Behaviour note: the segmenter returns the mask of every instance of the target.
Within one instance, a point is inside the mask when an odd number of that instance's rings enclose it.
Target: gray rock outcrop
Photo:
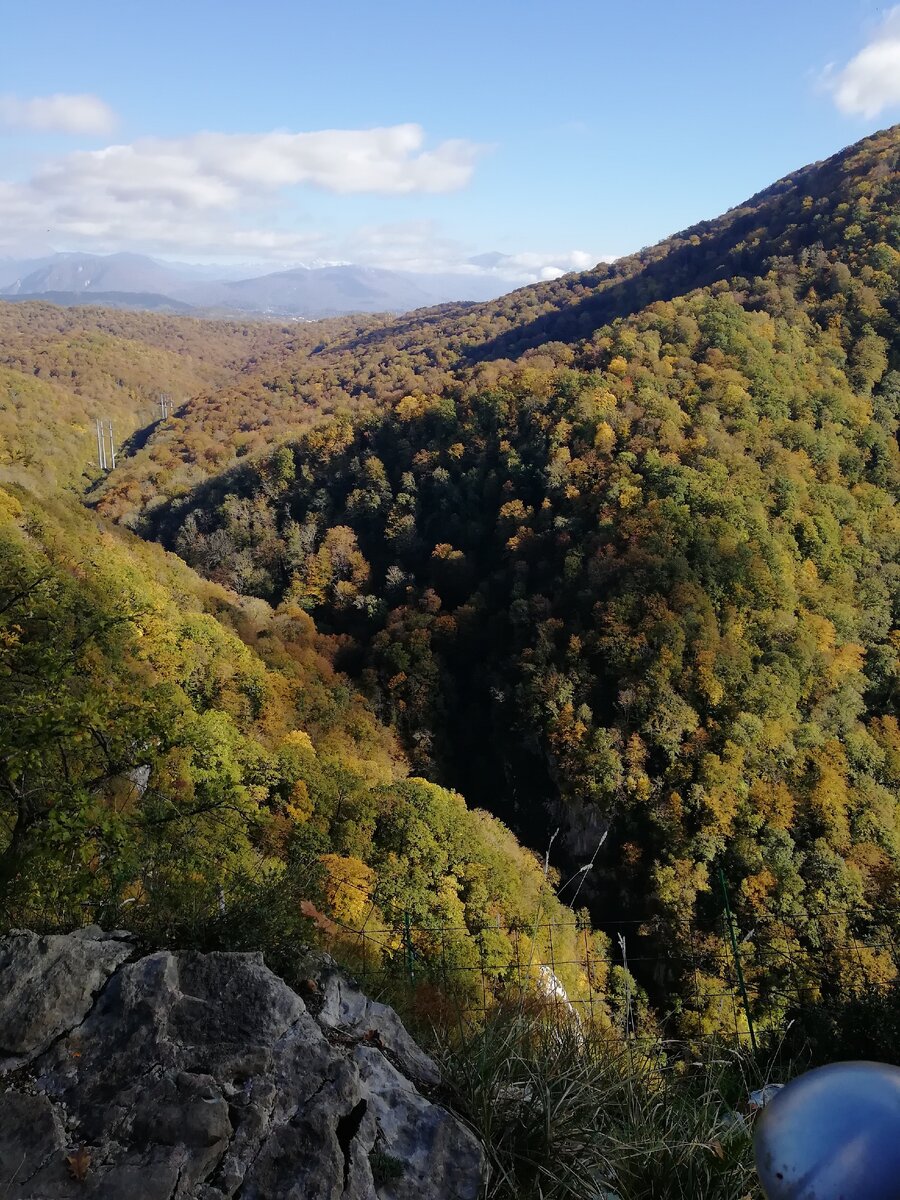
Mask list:
[[[411,1039],[394,1011],[367,998],[326,960],[318,960],[310,1007],[266,967],[260,954],[159,952],[138,958],[128,935],[91,928],[71,935],[42,937],[21,931],[0,939],[0,1196],[5,1200],[65,1200],[72,1197],[138,1200],[476,1200],[483,1160],[477,1140],[456,1117],[424,1094],[440,1084],[436,1066]]]

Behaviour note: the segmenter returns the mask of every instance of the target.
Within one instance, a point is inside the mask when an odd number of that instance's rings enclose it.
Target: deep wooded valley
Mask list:
[[[732,910],[749,992],[738,1030],[785,1031],[798,1016],[872,1055],[897,1055],[900,886],[900,452],[900,125],[777,182],[739,207],[626,258],[485,302],[287,325],[0,302],[0,914],[5,928],[130,924],[151,944],[262,946],[280,970],[298,943],[324,935],[350,953],[353,930],[406,924],[410,934],[382,949],[385,966],[503,964],[554,950],[568,997],[591,997],[606,1028],[689,1039],[734,1033],[735,1015],[717,1003],[734,970],[722,905]],[[119,460],[106,472],[97,463],[96,419],[115,427]],[[616,937],[627,924],[648,965],[627,962]]]

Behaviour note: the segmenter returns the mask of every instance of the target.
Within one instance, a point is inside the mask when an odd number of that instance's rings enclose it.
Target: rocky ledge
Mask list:
[[[394,1011],[367,998],[325,958],[311,960],[308,1004],[266,967],[260,954],[158,952],[139,958],[129,934],[90,928],[62,937],[16,932],[0,939],[0,1196],[5,1200],[62,1200],[72,1197],[112,1200],[224,1200],[475,1200],[482,1180],[482,1152],[475,1137],[453,1114],[427,1098],[441,1083],[434,1062],[414,1044]]]

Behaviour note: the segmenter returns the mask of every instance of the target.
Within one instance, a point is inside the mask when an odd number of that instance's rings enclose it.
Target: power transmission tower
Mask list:
[[[116,456],[115,445],[113,435],[113,426],[111,420],[108,423],[108,428],[111,463],[111,469],[114,470],[116,466]]]
[[[102,424],[102,419],[96,418],[96,426],[98,450],[98,463],[101,470],[105,470],[107,466],[106,462],[105,445]]]

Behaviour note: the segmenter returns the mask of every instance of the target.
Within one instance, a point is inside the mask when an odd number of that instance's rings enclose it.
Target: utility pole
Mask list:
[[[105,446],[101,418],[96,418],[96,426],[98,450],[98,463],[101,470],[106,470],[106,463]]]
[[[113,433],[113,426],[111,420],[108,423],[108,428],[111,463],[111,469],[114,470],[116,466],[116,454]]]

